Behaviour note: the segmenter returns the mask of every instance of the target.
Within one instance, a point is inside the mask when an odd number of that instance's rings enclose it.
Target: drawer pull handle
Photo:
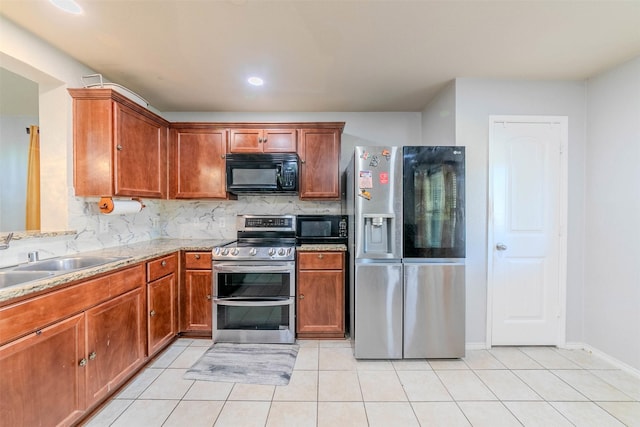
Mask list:
[[[207,300],[211,300],[212,298],[212,296],[210,295],[208,295],[206,296]]]
[[[155,310],[151,310],[149,314],[151,316],[149,317],[154,317],[156,314]]]
[[[304,294],[301,294],[299,297],[299,299],[302,299],[300,300],[304,299]]]
[[[90,353],[88,358],[90,359],[88,360],[94,360],[96,357],[97,356],[95,351]]]
[[[318,258],[321,259],[325,258],[324,257],[324,255],[322,254],[318,254]]]
[[[199,260],[201,258],[200,254],[197,254],[194,256],[196,260]]]
[[[83,358],[79,361],[78,365],[81,367],[83,367],[87,365],[87,360],[84,358]]]
[[[165,261],[164,259],[161,263],[161,266],[164,267],[167,265],[166,259]]]

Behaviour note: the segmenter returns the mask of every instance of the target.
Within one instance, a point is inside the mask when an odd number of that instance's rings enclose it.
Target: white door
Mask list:
[[[488,314],[490,318],[488,336],[490,345],[559,345],[564,339],[564,316],[565,264],[563,231],[566,218],[566,166],[567,117],[494,117],[490,121],[490,167],[489,200],[490,206],[489,229],[489,300]]]

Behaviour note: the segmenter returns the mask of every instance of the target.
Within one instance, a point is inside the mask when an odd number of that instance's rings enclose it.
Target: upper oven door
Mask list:
[[[214,294],[218,299],[229,298],[261,298],[268,299],[295,296],[295,262],[213,262]]]

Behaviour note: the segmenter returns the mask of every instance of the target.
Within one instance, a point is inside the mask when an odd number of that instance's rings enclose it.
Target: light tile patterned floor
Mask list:
[[[302,341],[292,378],[288,386],[254,385],[183,380],[183,374],[211,344],[210,340],[178,339],[85,425],[93,427],[106,426],[147,427],[160,426],[255,427],[430,426],[640,426],[640,379],[613,366],[585,351],[537,347],[510,347],[469,351],[463,360],[404,360],[386,361],[354,360],[349,341]]]

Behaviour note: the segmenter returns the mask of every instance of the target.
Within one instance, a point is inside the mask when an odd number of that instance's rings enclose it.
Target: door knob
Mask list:
[[[506,245],[502,243],[498,243],[497,245],[496,243],[496,249],[499,251],[503,251],[507,250],[507,245]]]

